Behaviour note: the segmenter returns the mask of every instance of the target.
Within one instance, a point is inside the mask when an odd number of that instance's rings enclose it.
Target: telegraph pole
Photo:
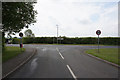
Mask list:
[[[58,43],[58,24],[56,25],[57,27],[57,45]]]

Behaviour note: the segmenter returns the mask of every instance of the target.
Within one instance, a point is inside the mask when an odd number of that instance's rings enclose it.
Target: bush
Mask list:
[[[65,39],[60,42],[60,41],[59,39],[59,43],[66,44],[97,44],[98,42],[98,38],[96,37],[90,37],[80,38],[76,37],[76,38],[63,37],[61,37]],[[24,37],[23,40],[24,45],[25,44],[36,43],[53,44],[53,40],[55,44],[56,42],[57,44],[57,38],[55,37]],[[119,42],[120,37],[102,37],[104,38],[100,38],[100,44],[107,45],[118,45],[118,44],[120,41]],[[21,39],[13,38],[13,43],[15,44],[21,42],[19,40]]]
[[[13,38],[12,41],[13,44],[19,44],[20,43],[20,39],[16,38]]]

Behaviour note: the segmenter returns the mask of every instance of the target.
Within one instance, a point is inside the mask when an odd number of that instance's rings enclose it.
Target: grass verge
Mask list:
[[[18,47],[12,47],[14,46],[8,47],[9,46],[5,47],[5,51],[3,51],[2,57],[2,61],[3,63],[16,56],[24,52],[25,50],[25,49],[24,47],[21,52],[21,49]]]
[[[100,58],[108,61],[116,64],[120,65],[119,60],[120,62],[120,59],[118,59],[118,48],[106,48],[102,49],[99,50],[100,52],[99,54],[98,51],[98,49],[91,49],[86,51],[86,53],[87,53]]]

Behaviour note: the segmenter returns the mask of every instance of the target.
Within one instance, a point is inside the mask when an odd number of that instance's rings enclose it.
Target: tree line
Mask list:
[[[62,36],[63,40],[58,40],[58,43],[61,44],[97,44],[98,42],[98,38],[96,37],[82,37],[78,38],[80,37],[72,38],[67,37],[63,37]],[[30,44],[34,43],[39,44],[37,43],[42,44],[56,44],[57,42],[57,38],[55,37],[23,37],[23,43],[26,44]],[[120,37],[103,37],[101,38],[100,39],[100,44],[107,45],[118,45],[120,41]],[[13,38],[12,41],[13,44],[19,44],[19,40],[21,40],[17,38]]]

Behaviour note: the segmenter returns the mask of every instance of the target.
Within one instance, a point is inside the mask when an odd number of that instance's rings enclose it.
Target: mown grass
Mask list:
[[[103,49],[99,49],[99,53],[98,54],[98,49],[91,49],[86,51],[86,53],[93,55],[100,58],[108,61],[116,64],[120,65],[120,61],[119,63],[120,59],[118,59],[118,48],[105,48]]]
[[[24,52],[25,50],[25,48],[22,49],[22,51],[19,47],[15,47],[11,46],[13,47],[5,47],[5,49],[2,54],[2,62],[5,62],[14,57]]]

